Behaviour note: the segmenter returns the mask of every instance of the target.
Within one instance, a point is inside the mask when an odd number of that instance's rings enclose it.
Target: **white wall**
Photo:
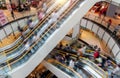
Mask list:
[[[79,35],[80,31],[79,32],[80,26],[79,27],[80,23],[79,21],[78,24],[76,24],[73,28],[72,38],[75,38]]]

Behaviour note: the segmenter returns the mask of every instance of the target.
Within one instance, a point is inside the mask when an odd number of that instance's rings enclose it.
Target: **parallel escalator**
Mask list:
[[[97,78],[108,78],[108,73],[106,72],[94,63],[91,61],[87,59],[82,57],[82,59],[80,56],[78,63],[78,69],[79,67],[80,71],[77,71],[82,73],[84,72],[85,70],[85,72],[89,73],[92,77]],[[53,54],[55,53],[65,55],[67,54],[65,53],[69,53],[72,58],[76,58],[77,60],[77,56],[76,53],[72,52],[66,52],[68,51],[54,49],[53,52],[52,50]],[[84,71],[82,72],[81,71],[82,68]],[[87,76],[83,74],[82,74],[80,75]]]
[[[73,70],[72,68],[68,67],[65,65],[59,62],[57,60],[54,60],[54,59],[49,59],[49,60],[43,62],[43,64],[46,66],[46,68],[48,68],[48,69],[50,68],[50,71],[55,74],[59,78],[62,77],[61,75],[65,75],[65,76],[62,76],[65,77],[66,76],[66,77],[70,77],[70,78],[82,78],[82,76],[80,76],[80,74],[79,74]],[[58,75],[57,73],[61,74],[61,75]],[[60,70],[62,73],[59,72]],[[53,69],[52,71],[51,68]],[[56,69],[58,69],[58,71]],[[54,70],[56,70],[55,72]],[[52,67],[50,68],[50,67]],[[51,61],[52,61],[52,62]],[[55,68],[55,69],[54,68]]]

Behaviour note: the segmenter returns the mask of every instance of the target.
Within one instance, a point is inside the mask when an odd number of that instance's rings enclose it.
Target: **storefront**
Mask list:
[[[6,0],[0,0],[0,9],[6,9]]]

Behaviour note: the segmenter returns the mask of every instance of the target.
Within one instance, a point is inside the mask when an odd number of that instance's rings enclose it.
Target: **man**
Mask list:
[[[110,26],[111,26],[112,22],[111,18],[110,20],[109,18],[107,28],[108,30]]]
[[[30,47],[30,42],[29,41],[25,41],[24,46],[26,51],[28,51]]]
[[[13,10],[11,10],[11,15],[14,20],[15,20],[15,16]]]
[[[47,25],[52,25],[53,23],[57,22],[58,16],[59,18],[59,13],[58,15],[57,11],[56,11],[52,13],[50,19],[51,20],[49,20]],[[56,26],[54,26],[54,29],[56,29]]]
[[[100,54],[99,51],[96,50],[93,55],[95,60],[97,58],[98,58]]]
[[[51,17],[52,23],[56,22],[59,16],[57,12],[58,11],[56,11],[52,13]]]

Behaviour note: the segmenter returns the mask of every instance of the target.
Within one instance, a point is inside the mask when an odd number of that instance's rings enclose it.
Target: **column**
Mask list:
[[[78,37],[80,33],[80,23],[77,24],[73,27],[72,38],[78,38]]]
[[[108,8],[107,11],[106,16],[113,17],[115,17],[117,6],[113,4],[110,3]]]

